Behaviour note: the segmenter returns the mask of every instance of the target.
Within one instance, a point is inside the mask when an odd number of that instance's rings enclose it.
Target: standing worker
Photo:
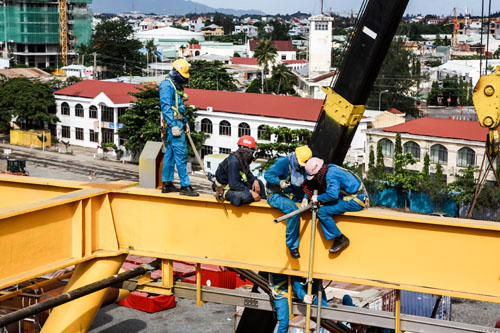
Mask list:
[[[216,197],[218,201],[229,200],[232,205],[239,206],[266,198],[264,183],[254,176],[250,169],[250,164],[255,160],[256,146],[255,140],[252,136],[246,135],[239,138],[238,143],[238,150],[227,157],[218,167],[215,175],[217,183],[216,192]]]
[[[313,204],[321,203],[322,205],[318,210],[317,214],[326,240],[335,239],[329,250],[330,253],[336,253],[341,251],[349,245],[349,240],[346,236],[342,234],[331,216],[348,212],[359,211],[365,207],[365,200],[367,196],[364,186],[360,179],[350,171],[333,164],[324,164],[324,160],[314,157],[307,162],[305,168],[308,175],[307,180],[302,186],[307,198],[311,199]],[[313,191],[317,189],[320,195],[313,195]]]
[[[165,153],[163,162],[162,179],[163,184],[162,189],[162,193],[175,192],[179,190],[173,185],[174,171],[174,166],[177,166],[177,171],[181,182],[180,194],[188,196],[200,196],[197,192],[193,190],[186,169],[188,153],[187,152],[185,133],[189,133],[189,125],[185,116],[185,107],[183,99],[188,97],[184,92],[184,85],[189,81],[189,63],[184,59],[178,59],[172,63],[173,67],[169,75],[160,85],[160,98],[165,145]]]
[[[301,186],[307,175],[304,167],[306,163],[312,156],[312,152],[310,148],[306,146],[300,146],[296,148],[294,153],[279,158],[266,172],[264,177],[267,182],[268,196],[267,200],[270,206],[278,209],[282,212],[286,214],[290,213],[298,209],[297,203],[302,201],[304,196]],[[291,257],[295,259],[301,258],[298,250],[299,242],[300,220],[300,215],[296,215],[287,219],[286,236],[286,244],[290,252]]]

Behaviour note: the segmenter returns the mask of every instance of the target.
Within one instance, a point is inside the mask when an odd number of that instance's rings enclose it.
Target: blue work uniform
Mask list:
[[[340,231],[331,215],[341,214],[347,212],[354,212],[363,209],[362,204],[365,198],[363,191],[363,187],[360,181],[350,172],[333,164],[329,164],[326,176],[326,191],[318,196],[318,200],[322,205],[318,210],[317,214],[326,240],[332,239],[342,235]]]
[[[185,106],[182,97],[182,92],[178,91],[170,79],[166,79],[160,85],[159,91],[162,114],[165,123],[165,153],[163,162],[162,177],[162,182],[171,182],[174,178],[174,166],[176,166],[182,187],[190,186],[190,180],[188,176],[186,168],[188,155],[187,151],[184,127],[187,121],[185,115]],[[173,137],[171,128],[175,126],[179,127],[181,134],[179,137]]]
[[[259,181],[260,189],[260,193],[261,198],[266,198],[265,188],[263,183],[254,176],[251,171],[244,175],[237,157],[231,154],[218,166],[215,176],[218,183],[228,185],[228,188],[225,192],[225,199],[230,201],[232,205],[240,206],[254,201],[253,197],[250,192],[250,191],[255,180]]]
[[[287,214],[299,209],[296,203],[302,201],[304,194],[301,188],[301,184],[307,175],[305,169],[298,164],[295,153],[292,153],[287,156],[281,157],[267,170],[264,176],[266,182],[266,186],[268,190],[268,200],[269,205],[280,210],[282,213]],[[297,249],[299,245],[300,215],[296,215],[287,220],[286,235],[286,245],[291,250]],[[289,181],[291,185],[285,189],[280,189],[280,180],[285,180]]]
[[[288,332],[289,320],[288,291],[288,276],[280,274],[273,274],[273,280],[270,287],[273,289],[273,301],[275,306],[277,319],[279,322],[277,333],[284,333]],[[298,298],[302,301],[307,293],[307,285],[302,283],[304,280],[294,276],[292,278],[292,288]],[[314,278],[313,283],[312,293],[316,295],[319,287],[319,281]],[[327,306],[326,293],[322,292],[322,306]],[[312,303],[317,306],[318,301],[317,297]]]

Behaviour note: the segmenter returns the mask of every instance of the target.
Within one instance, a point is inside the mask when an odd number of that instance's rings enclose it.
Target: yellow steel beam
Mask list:
[[[43,200],[0,210],[0,288],[42,274],[47,271],[99,257],[129,253],[171,260],[179,260],[307,276],[308,260],[307,255],[310,244],[311,216],[306,214],[302,220],[300,250],[304,255],[297,261],[290,257],[285,245],[285,223],[276,224],[272,221],[281,214],[263,202],[241,207],[226,205],[227,211],[209,195],[197,198],[183,197],[176,194],[161,194],[158,190],[135,188],[122,189],[84,189]],[[319,228],[314,250],[315,254],[313,271],[316,278],[454,296],[489,301],[500,302],[500,225],[489,222],[438,218],[373,209],[336,216],[339,227],[351,240],[350,246],[340,254],[332,255],[327,251],[332,242],[325,240]]]

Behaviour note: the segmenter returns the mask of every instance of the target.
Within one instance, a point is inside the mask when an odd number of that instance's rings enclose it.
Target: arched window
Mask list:
[[[434,145],[430,147],[430,161],[434,163],[446,164],[448,159],[448,153],[447,149],[443,145],[437,144]]]
[[[403,145],[404,153],[411,153],[414,158],[420,159],[420,146],[416,143],[412,141],[408,141]]]
[[[259,139],[263,139],[263,136],[266,131],[265,129],[265,125],[261,125],[258,127],[257,134],[258,134],[257,137]]]
[[[75,107],[75,116],[78,117],[84,117],[84,110],[82,105],[81,104],[77,104]]]
[[[61,105],[61,114],[64,115],[70,115],[70,108],[68,103],[64,102]]]
[[[382,153],[384,157],[393,157],[394,155],[394,145],[392,141],[386,138],[384,138],[379,141],[379,142],[382,148]]]
[[[474,150],[470,148],[466,147],[462,148],[458,150],[457,162],[457,166],[466,167],[470,165],[474,166],[476,163],[476,155]]]
[[[98,110],[96,106],[92,105],[91,107],[90,105],[89,112],[89,118],[96,119],[98,118]]]
[[[224,136],[231,136],[231,125],[228,121],[224,120],[220,122],[219,127],[219,135]]]
[[[211,120],[205,118],[201,120],[201,130],[203,133],[212,134],[213,132],[213,126]]]
[[[250,135],[250,126],[246,123],[240,123],[238,126],[238,137],[240,137],[246,135]]]

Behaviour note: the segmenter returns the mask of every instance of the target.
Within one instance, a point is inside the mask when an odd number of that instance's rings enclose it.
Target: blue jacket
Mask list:
[[[241,177],[240,171],[242,171],[237,157],[232,154],[224,160],[218,167],[216,173],[216,177],[217,181],[221,184],[228,184],[231,191],[249,191],[256,178],[250,171],[247,175],[247,183],[243,182],[242,175]]]
[[[337,200],[342,197],[341,190],[347,193],[352,194],[356,193],[361,185],[359,180],[350,172],[343,169],[333,164],[329,164],[329,167],[326,176],[326,191],[318,196],[318,201],[323,202],[329,202]]]
[[[284,156],[279,158],[265,173],[264,177],[266,181],[266,188],[270,189],[274,188],[278,189],[280,185],[280,180],[286,180],[289,176],[291,167],[288,156]],[[292,201],[299,202],[303,199],[304,193],[300,185],[293,184],[287,188],[282,191],[288,195],[292,194]],[[305,169],[301,168],[300,172],[302,173],[305,180],[306,174]]]
[[[173,85],[170,81],[166,79],[160,85],[159,91],[160,93],[160,101],[163,118],[166,122],[168,128],[172,128],[174,126],[178,126],[182,130],[187,121],[186,117],[184,117],[184,120],[174,120],[174,110],[172,107],[176,108],[176,99],[175,95],[177,94],[178,99],[178,110],[180,114],[184,115],[186,109],[183,101],[182,96],[178,91],[177,93]]]

